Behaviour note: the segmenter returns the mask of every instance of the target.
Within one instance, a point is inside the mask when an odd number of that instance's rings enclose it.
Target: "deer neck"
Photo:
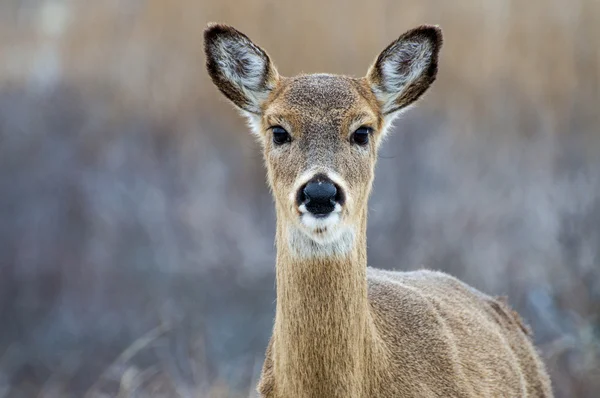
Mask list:
[[[277,223],[277,300],[273,347],[275,373],[277,390],[281,389],[284,396],[305,397],[316,396],[339,397],[358,396],[362,395],[369,351],[369,343],[372,339],[372,327],[367,296],[366,262],[366,213],[364,222],[355,230],[348,230],[342,233],[337,244],[321,247],[302,232],[284,223]]]

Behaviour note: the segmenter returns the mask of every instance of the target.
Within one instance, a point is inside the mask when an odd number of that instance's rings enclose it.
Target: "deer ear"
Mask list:
[[[252,42],[247,36],[230,26],[219,24],[209,24],[204,33],[204,42],[208,72],[213,82],[223,94],[239,108],[252,114],[261,114],[261,106],[278,80],[278,73],[266,52]]]
[[[426,91],[436,78],[439,52],[442,44],[442,32],[437,26],[420,26],[403,34],[380,53],[375,62],[370,68],[366,77],[368,82],[381,105],[381,110],[384,115],[394,114],[414,102]]]

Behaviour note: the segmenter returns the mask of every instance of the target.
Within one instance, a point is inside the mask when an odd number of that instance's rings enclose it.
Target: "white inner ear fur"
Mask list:
[[[429,65],[433,54],[431,42],[424,40],[422,41],[405,41],[397,43],[390,50],[390,55],[380,64],[381,82],[382,87],[373,87],[378,99],[384,103],[382,110],[384,114],[397,107],[396,101],[410,84],[419,78]]]
[[[225,78],[241,91],[250,103],[251,112],[260,112],[260,106],[267,97],[272,87],[266,87],[264,82],[267,59],[263,57],[261,51],[252,43],[244,39],[234,39],[226,37],[220,38],[215,48],[215,58],[219,66],[219,69]],[[244,66],[244,73],[239,73],[239,65],[241,62]]]

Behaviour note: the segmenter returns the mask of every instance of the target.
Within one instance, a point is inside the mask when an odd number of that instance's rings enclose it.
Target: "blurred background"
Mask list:
[[[558,398],[600,396],[600,4],[596,0],[344,1],[200,0],[2,0],[0,7],[0,397],[253,397],[274,315],[274,207],[266,185],[260,150],[239,116],[210,83],[204,68],[202,32],[208,21],[231,23],[269,51],[284,76],[304,72],[330,72],[363,76],[375,55],[404,31],[423,23],[439,24],[446,34],[438,79],[424,100],[402,118],[381,153],[370,210],[369,259],[371,266],[407,270],[423,267],[445,270],[488,294],[504,295],[534,329],[536,342],[546,361]]]

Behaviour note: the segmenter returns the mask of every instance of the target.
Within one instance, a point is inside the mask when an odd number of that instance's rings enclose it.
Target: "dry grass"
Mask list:
[[[44,6],[19,6],[17,1],[9,3],[2,30],[0,46],[9,62],[3,63],[0,75],[2,81],[28,81],[36,62],[58,57],[60,75],[86,86],[95,83],[117,90],[116,98],[127,102],[127,109],[138,106],[142,112],[171,116],[213,106],[215,92],[206,78],[201,38],[206,21],[223,21],[235,25],[268,49],[284,74],[324,71],[362,75],[378,50],[407,28],[424,22],[442,25],[446,39],[443,54],[441,75],[434,94],[427,100],[430,106],[457,108],[458,101],[470,117],[488,118],[489,106],[501,87],[519,91],[519,99],[549,112],[559,128],[575,97],[583,101],[596,100],[600,75],[600,29],[596,23],[600,12],[600,3],[591,0],[557,1],[550,4],[542,0],[528,2],[487,0],[440,3],[431,0],[401,4],[391,1],[341,3],[310,0],[301,4],[254,1],[193,2],[187,0],[151,1],[126,4],[111,1],[83,2],[40,1]]]

